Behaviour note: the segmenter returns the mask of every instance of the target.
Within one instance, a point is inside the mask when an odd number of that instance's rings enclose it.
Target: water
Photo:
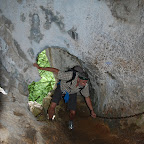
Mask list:
[[[136,133],[137,127],[135,127],[135,125],[128,127],[123,130],[116,127],[115,130],[111,130],[107,124],[102,121],[104,120],[97,118],[95,119],[89,116],[89,111],[87,107],[85,106],[79,106],[77,110],[77,113],[74,122],[74,129],[69,131],[68,126],[68,119],[69,121],[68,115],[68,111],[62,110],[60,110],[59,114],[58,114],[61,119],[62,120],[57,120],[54,122],[48,122],[48,123],[47,127],[43,127],[42,130],[43,135],[46,141],[49,141],[45,143],[47,144],[51,143],[54,144],[58,144],[56,143],[63,144],[144,144],[144,133]]]
[[[100,120],[91,118],[92,117],[86,116],[80,116],[76,118],[74,122],[74,129],[70,131],[67,130],[68,136],[72,143],[79,144],[133,144],[132,141],[130,141],[121,137],[117,136],[119,135],[114,134],[110,131],[109,127]]]
[[[106,123],[104,123],[102,119],[97,118],[95,119],[91,117],[88,109],[86,105],[82,105],[78,107],[76,117],[74,121],[74,129],[72,130],[68,130],[68,122],[67,124],[68,118],[69,117],[65,116],[69,114],[64,113],[60,116],[63,117],[65,121],[64,127],[64,131],[67,136],[72,143],[77,144],[136,144],[136,142],[132,139],[129,137],[127,137],[125,132],[123,132],[123,136],[121,133],[120,135],[115,131],[112,132],[112,131]],[[138,143],[141,144],[143,143]]]

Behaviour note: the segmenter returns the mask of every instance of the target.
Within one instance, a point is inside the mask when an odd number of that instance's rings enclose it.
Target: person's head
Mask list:
[[[85,72],[81,72],[83,73],[79,73],[78,76],[78,82],[79,86],[83,86],[81,87],[85,86],[88,81],[88,74]]]
[[[88,81],[89,80],[83,80],[79,78],[78,79],[78,84],[80,87],[84,87]]]

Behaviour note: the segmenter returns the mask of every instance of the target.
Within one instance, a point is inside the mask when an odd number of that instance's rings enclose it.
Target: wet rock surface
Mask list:
[[[1,56],[0,62],[3,68],[2,73],[0,77],[5,78],[3,83],[7,82],[7,89],[12,85],[19,90],[22,95],[28,95],[27,84],[30,84],[34,80],[38,80],[38,74],[36,69],[32,67],[32,63],[34,63],[38,53],[47,48],[52,52],[49,56],[50,63],[63,70],[66,65],[72,66],[78,62],[74,60],[73,65],[69,59],[74,57],[80,60],[83,67],[88,73],[90,80],[91,97],[95,107],[95,111],[100,114],[106,114],[111,111],[110,115],[120,116],[129,115],[143,111],[143,94],[144,88],[143,84],[144,80],[143,73],[143,45],[144,41],[143,32],[143,15],[144,11],[143,10],[144,4],[142,0],[122,1],[113,0],[99,1],[100,0],[92,1],[75,1],[73,4],[70,0],[65,3],[65,1],[58,2],[53,0],[34,3],[36,1],[25,1],[19,0],[10,2],[10,4],[6,1],[1,0],[0,11],[0,58]],[[52,48],[58,48],[60,52],[57,51],[57,55],[54,55]],[[18,7],[18,11],[14,10]],[[68,52],[71,56],[67,56]],[[60,51],[66,51],[65,53]]]
[[[143,144],[144,133],[140,132],[140,133],[135,132],[140,128],[133,125],[128,126],[130,127],[123,127],[123,130],[120,124],[117,128],[113,129],[112,129],[105,123],[103,119],[99,119],[99,118],[94,119],[89,116],[89,111],[85,103],[78,103],[78,109],[76,117],[74,121],[74,129],[69,131],[68,126],[68,111],[59,111],[59,116],[62,118],[52,121],[47,121],[46,123],[48,124],[47,127],[42,128],[42,132],[43,138],[44,138],[49,142],[53,143],[72,144],[72,143],[79,144],[123,144]],[[65,110],[66,108],[63,104],[62,102],[61,105]],[[54,127],[51,131],[50,127]],[[127,121],[126,119],[125,122]]]
[[[37,54],[43,50],[49,48],[50,53],[49,58],[51,65],[62,70],[68,65],[70,67],[79,63],[76,59],[80,60],[83,67],[88,73],[90,80],[90,91],[95,111],[100,115],[117,117],[131,115],[143,112],[144,106],[144,64],[144,53],[143,49],[144,41],[144,4],[142,0],[108,0],[104,1],[100,0],[91,1],[87,0],[83,1],[59,0],[37,1],[33,0],[29,1],[19,0],[15,1],[11,0],[8,1],[0,0],[0,86],[9,94],[6,96],[0,94],[0,134],[0,139],[1,143],[11,144],[20,143],[38,143],[42,144],[49,143],[69,143],[73,142],[78,143],[82,142],[95,143],[114,143],[115,141],[123,143],[134,143],[143,144],[143,116],[124,121],[120,120],[116,126],[117,122],[112,120],[108,122],[110,126],[114,126],[119,129],[120,133],[115,132],[113,137],[113,132],[102,124],[98,124],[97,120],[92,120],[87,117],[77,117],[75,124],[75,132],[71,132],[67,131],[66,121],[68,118],[63,122],[65,114],[59,113],[55,123],[39,122],[36,119],[30,112],[27,107],[28,97],[28,84],[39,79],[38,70],[31,65],[36,61]],[[52,49],[58,49],[56,55]],[[39,114],[39,120],[45,120]],[[87,131],[91,131],[92,138]],[[65,109],[60,108],[60,111],[65,111]],[[100,126],[99,133],[96,131]],[[100,134],[104,133],[106,138]],[[86,132],[83,125],[86,125]],[[86,139],[87,134],[90,138]],[[72,59],[73,63],[68,60]],[[122,142],[121,138],[125,139]],[[89,128],[89,123],[91,124]],[[94,135],[94,130],[96,135]]]
[[[44,144],[50,144],[48,143],[54,144],[58,143],[63,144],[74,144],[72,143],[81,144],[123,144],[143,144],[144,135],[142,126],[141,128],[135,124],[132,123],[132,120],[128,119],[122,121],[114,128],[110,128],[106,122],[102,119],[97,118],[93,119],[90,115],[89,111],[83,99],[78,99],[77,109],[77,113],[74,122],[74,130],[68,130],[69,113],[67,109],[66,105],[62,99],[60,103],[56,110],[56,119],[53,121],[49,121],[46,116],[43,112],[37,117],[32,116],[32,113],[29,111],[27,106],[22,103],[22,99],[18,93],[13,94],[9,93],[8,96],[4,95],[1,95],[1,105],[0,109],[1,110],[0,133],[1,133],[0,138],[0,142],[6,144],[20,143],[25,144],[35,144],[39,143]],[[15,101],[13,101],[13,97],[15,97]],[[24,98],[26,101],[26,97],[22,97]],[[135,118],[136,121],[139,118]],[[13,107],[13,109],[10,108]]]

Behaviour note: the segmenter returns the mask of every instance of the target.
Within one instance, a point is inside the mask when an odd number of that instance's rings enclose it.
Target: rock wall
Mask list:
[[[17,88],[20,94],[28,96],[27,85],[30,83],[39,79],[37,71],[32,65],[35,61],[38,53],[47,48],[58,48],[64,50],[79,59],[83,67],[88,72],[90,80],[90,86],[91,96],[95,110],[98,114],[103,115],[121,116],[130,115],[134,113],[138,113],[143,111],[144,91],[144,74],[143,76],[144,66],[143,64],[144,60],[144,53],[143,49],[144,43],[144,4],[143,0],[91,0],[79,1],[75,0],[71,1],[60,0],[51,0],[43,1],[33,0],[29,1],[25,0],[0,0],[0,86],[7,90],[5,92],[14,93]],[[55,55],[51,55],[52,59],[51,64],[58,59]],[[62,58],[67,60],[67,55]],[[27,98],[22,102],[27,103]],[[57,68],[59,68],[59,63],[57,63]]]

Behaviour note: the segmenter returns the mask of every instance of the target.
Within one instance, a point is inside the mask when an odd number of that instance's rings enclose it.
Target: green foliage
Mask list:
[[[29,94],[29,101],[36,101],[41,104],[42,104],[42,102],[44,97],[47,96],[48,92],[52,90],[55,84],[55,79],[53,73],[47,71],[41,70],[39,70],[39,73],[41,77],[41,80],[37,82],[34,82],[34,81],[28,86]],[[45,50],[41,52],[38,57],[38,62],[36,63],[38,63],[40,67],[50,67],[50,65],[46,55],[46,51]]]

